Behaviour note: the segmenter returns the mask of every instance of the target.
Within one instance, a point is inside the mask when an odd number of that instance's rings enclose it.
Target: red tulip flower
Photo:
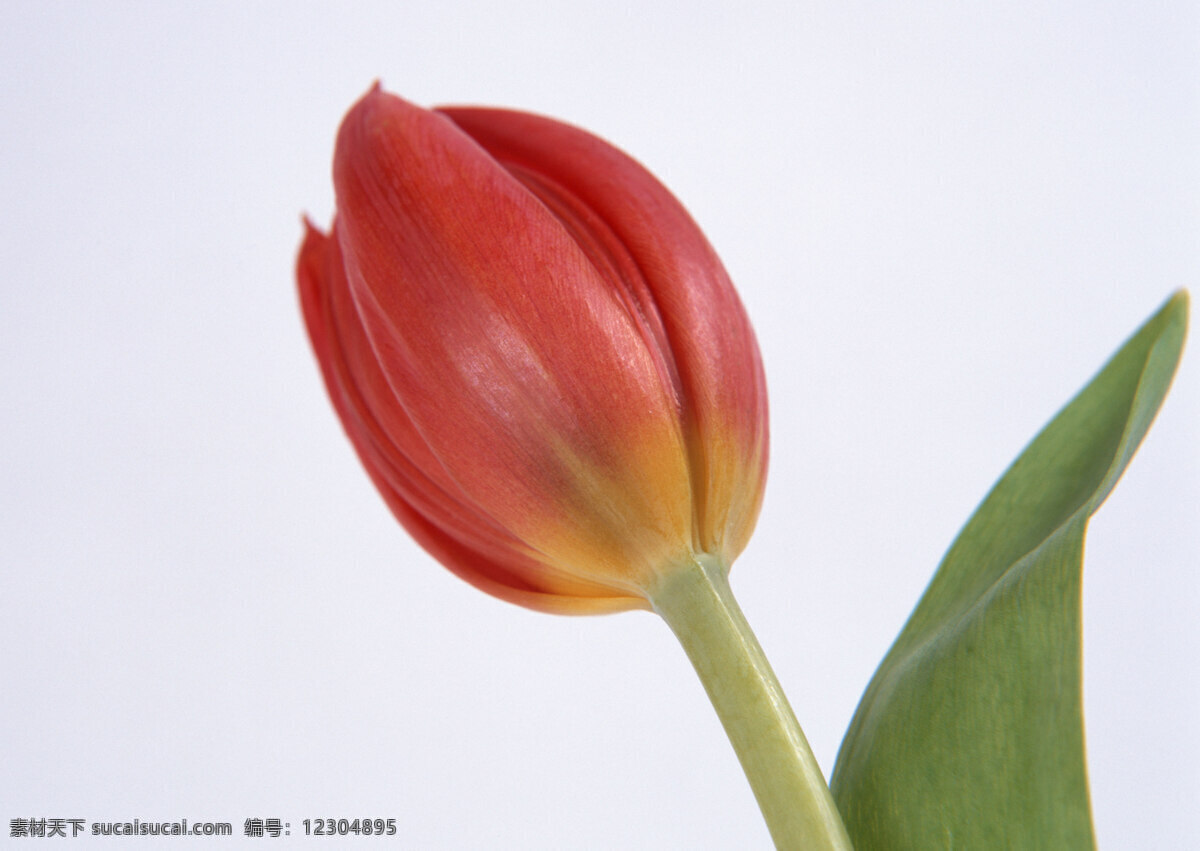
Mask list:
[[[746,545],[759,512],[767,464],[767,400],[760,354],[743,306],[713,249],[679,202],[644,168],[610,145],[572,126],[526,113],[476,108],[421,109],[375,87],[349,111],[339,131],[334,162],[337,215],[327,235],[309,225],[297,265],[301,299],[309,334],[334,406],[366,470],[398,519],[420,544],[452,571],[491,594],[534,609],[575,614],[651,608],[666,619],[694,663],[737,751],[776,841],[788,847],[847,848],[845,833],[823,779],[785,698],[727,586],[728,567]]]
[[[648,596],[665,575],[705,553],[726,568],[745,546],[759,511],[767,461],[767,394],[756,340],[742,305],[716,254],[680,203],[638,163],[600,139],[560,122],[524,113],[478,108],[421,109],[375,87],[349,111],[339,131],[334,164],[338,214],[328,236],[309,226],[297,272],[308,330],[336,409],[365,467],[394,514],[420,544],[458,575],[498,597],[541,610],[585,613],[649,607]]]

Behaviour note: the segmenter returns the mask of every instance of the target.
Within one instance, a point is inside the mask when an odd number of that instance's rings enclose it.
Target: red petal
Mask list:
[[[297,275],[306,326],[334,406],[361,461],[396,517],[421,545],[462,578],[492,594],[535,609],[557,612],[594,613],[646,607],[646,600],[572,578],[528,553],[528,548],[474,510],[462,496],[442,489],[446,483],[427,478],[419,463],[428,459],[407,457],[393,442],[393,436],[413,428],[386,386],[366,344],[366,338],[352,306],[336,237],[327,237],[306,221],[306,233],[297,264]],[[420,450],[420,442],[403,441]]]
[[[382,425],[407,457],[429,456],[477,510],[524,541],[548,563],[568,566],[574,575],[637,592],[647,573],[686,552],[690,543],[690,486],[675,404],[660,375],[658,353],[647,346],[621,295],[602,277],[556,217],[447,119],[375,90],[350,111],[339,134],[334,174],[339,207],[338,239],[345,258],[348,284],[372,356],[394,398],[401,400],[410,428]]]
[[[677,377],[691,453],[692,480],[696,493],[701,549],[734,558],[748,539],[760,502],[767,461],[767,395],[759,351],[744,308],[716,254],[682,205],[642,166],[611,145],[579,129],[543,117],[511,111],[471,108],[442,108],[444,113],[555,210],[589,211],[616,239],[604,240],[624,247],[637,274],[620,275],[653,334],[664,333],[673,364],[667,373]]]

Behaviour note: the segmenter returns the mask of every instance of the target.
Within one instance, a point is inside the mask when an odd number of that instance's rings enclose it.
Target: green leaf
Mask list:
[[[983,502],[950,549],[912,615],[867,687],[840,749],[830,786],[856,849],[1019,848],[1073,849],[1094,847],[1086,773],[1081,692],[1081,576],[1085,526],[1127,466],[1163,401],[1180,356],[1186,330],[1188,297],[1182,290],[1169,300],[1025,449]]]

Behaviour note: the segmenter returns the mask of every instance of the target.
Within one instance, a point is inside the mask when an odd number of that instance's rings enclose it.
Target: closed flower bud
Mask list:
[[[459,576],[496,596],[539,610],[584,613],[650,607],[649,596],[679,567],[705,558],[725,570],[746,544],[760,507],[767,461],[767,400],[760,356],[745,312],[719,259],[681,204],[640,165],[602,140],[555,120],[517,112],[475,108],[424,110],[375,87],[349,111],[338,133],[333,169],[337,211],[328,235],[309,225],[297,262],[300,294],[308,332],[335,408],[368,474],[397,518],[423,547]]]

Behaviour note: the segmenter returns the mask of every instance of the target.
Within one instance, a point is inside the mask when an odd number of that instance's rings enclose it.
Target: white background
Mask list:
[[[1200,281],[1200,13],[1194,2],[657,4],[618,1],[422,3],[4,3],[0,10],[0,808],[4,831],[13,817],[233,821],[238,845],[245,817],[284,817],[296,835],[304,817],[396,817],[405,849],[752,848],[770,844],[751,795],[693,672],[662,622],[644,613],[581,619],[534,614],[489,598],[452,577],[406,538],[375,495],[332,414],[302,330],[291,274],[304,210],[329,223],[332,139],[343,112],[375,80],[419,103],[490,103],[549,113],[602,134],[648,164],[691,209],[728,265],[760,334],[772,399],[773,458],[765,512],[732,581],[827,773],[860,693],[961,524],[1021,447],[1173,290]],[[1098,839],[1105,848],[1193,847],[1200,793],[1200,578],[1200,353],[1192,349],[1145,447],[1092,525],[1085,576],[1085,677],[1089,756]]]

